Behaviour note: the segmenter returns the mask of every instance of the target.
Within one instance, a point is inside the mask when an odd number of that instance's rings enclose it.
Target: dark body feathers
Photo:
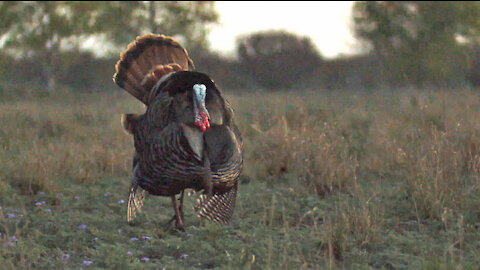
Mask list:
[[[127,47],[116,66],[117,72],[114,77],[115,82],[147,106],[144,115],[123,115],[122,120],[124,128],[134,136],[135,153],[133,161],[133,178],[130,193],[127,219],[131,221],[144,202],[142,189],[153,195],[172,197],[178,223],[182,224],[178,212],[183,217],[183,193],[184,189],[205,190],[207,194],[200,199],[196,208],[200,216],[216,222],[227,223],[232,216],[238,187],[238,181],[243,162],[242,141],[240,133],[234,122],[234,111],[209,76],[199,72],[191,71],[193,64],[186,51],[173,39],[158,35],[149,35],[139,38]],[[206,86],[205,106],[208,111],[210,127],[203,132],[195,125],[193,87],[196,83]],[[182,199],[179,212],[175,203],[175,195],[180,194]]]

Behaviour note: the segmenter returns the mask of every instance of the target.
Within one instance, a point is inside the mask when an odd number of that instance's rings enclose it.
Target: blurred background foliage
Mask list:
[[[209,73],[221,87],[231,89],[263,89],[268,90],[291,89],[364,89],[436,86],[441,87],[478,86],[480,82],[480,51],[479,46],[480,16],[480,4],[476,2],[458,2],[376,1],[356,2],[353,7],[353,30],[356,36],[365,43],[365,53],[360,55],[330,59],[323,58],[309,38],[281,30],[274,30],[252,33],[239,37],[237,41],[237,58],[228,58],[211,51],[207,39],[208,31],[220,20],[213,1],[160,2],[150,1],[72,2],[68,1],[20,1],[16,2],[0,2],[0,69],[1,91],[12,86],[32,85],[46,89],[54,89],[58,84],[79,91],[102,91],[116,88],[111,79],[119,53],[138,35],[152,32],[174,36],[187,48],[199,71]],[[96,43],[97,49],[86,49],[85,43]]]
[[[424,83],[439,84],[445,83],[456,84],[464,82],[470,66],[469,60],[474,50],[478,50],[478,41],[480,26],[480,4],[476,2],[418,2],[414,1],[396,2],[357,2],[354,8],[354,31],[358,37],[368,42],[373,48],[373,52],[380,61],[381,69],[385,75],[388,82],[395,85],[409,83],[420,85]]]
[[[474,2],[358,2],[353,5],[352,28],[366,49],[362,55],[329,59],[321,55],[308,37],[277,30],[249,33],[237,39],[237,58],[222,56],[210,50],[207,40],[208,32],[220,20],[214,2],[0,2],[0,150],[0,269],[69,269],[85,267],[127,269],[163,268],[175,269],[478,269],[480,262],[480,92],[474,87],[480,85],[479,4]],[[171,216],[165,210],[171,206],[168,199],[148,199],[136,225],[127,225],[125,215],[133,148],[132,139],[121,131],[119,113],[144,113],[144,106],[113,83],[114,66],[121,52],[136,36],[151,32],[172,35],[186,46],[198,70],[209,74],[224,90],[236,113],[236,122],[244,137],[245,163],[234,219],[229,227],[206,224],[195,218],[193,211],[185,211],[190,230],[185,234],[174,233],[163,227]],[[186,209],[191,209],[195,199],[186,199]]]

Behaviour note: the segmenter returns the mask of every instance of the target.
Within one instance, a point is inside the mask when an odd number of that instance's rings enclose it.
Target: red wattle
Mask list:
[[[210,128],[210,124],[209,122],[208,115],[206,113],[200,112],[200,119],[195,122],[195,125],[199,127],[202,132],[205,132],[207,128]]]

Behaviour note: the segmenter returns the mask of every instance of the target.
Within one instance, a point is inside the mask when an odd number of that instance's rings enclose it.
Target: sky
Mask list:
[[[350,55],[359,53],[362,49],[354,37],[351,28],[351,9],[354,2],[330,1],[315,2],[307,1],[257,1],[216,1],[216,8],[220,16],[220,24],[213,27],[208,37],[212,50],[227,56],[235,56],[235,41],[238,36],[264,30],[274,29],[278,30],[283,29],[301,36],[309,36],[321,55],[326,58],[333,58],[343,55]]]

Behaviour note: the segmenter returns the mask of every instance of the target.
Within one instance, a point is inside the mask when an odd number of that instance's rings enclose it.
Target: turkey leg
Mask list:
[[[179,208],[176,201],[175,195],[174,195],[172,196],[171,197],[172,203],[175,211],[175,215],[172,219],[172,221],[174,217],[176,220],[176,228],[182,231],[186,231],[184,229],[183,223],[182,216],[180,212]]]
[[[180,196],[180,200],[179,198],[180,202],[179,211],[181,216],[182,222],[184,218],[184,214],[183,209],[184,209],[183,204],[184,194],[184,190],[182,190],[182,192]]]

